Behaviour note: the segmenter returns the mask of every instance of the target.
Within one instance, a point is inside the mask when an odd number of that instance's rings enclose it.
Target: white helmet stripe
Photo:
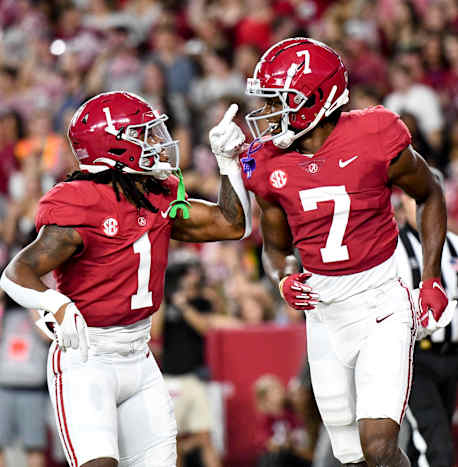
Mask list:
[[[296,63],[292,63],[289,68],[287,72],[287,77],[284,84],[283,88],[285,89],[289,89],[292,79],[296,73],[298,66]]]

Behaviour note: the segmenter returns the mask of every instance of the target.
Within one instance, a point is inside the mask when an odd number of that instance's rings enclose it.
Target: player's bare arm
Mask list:
[[[36,240],[25,248],[11,261],[6,270],[7,277],[20,285],[40,291],[44,291],[48,288],[39,278],[53,270],[71,257],[82,243],[81,237],[76,230],[68,227],[61,227],[52,225],[42,227]]]
[[[284,212],[282,208],[274,204],[270,203],[257,196],[257,201],[262,211],[261,218],[261,227],[263,239],[263,245],[262,260],[266,272],[273,281],[278,283],[281,279],[287,275],[299,272],[299,266],[294,256],[292,238],[291,232]]]
[[[263,247],[262,258],[264,269],[273,282],[278,285],[281,296],[290,307],[300,311],[313,310],[320,296],[305,282],[312,275],[308,272],[300,272],[299,264],[294,255],[293,247],[292,236],[286,216],[282,208],[274,204],[269,203],[260,197],[256,197],[262,211],[261,220],[261,227],[263,238]]]
[[[422,240],[423,255],[424,259],[423,280],[440,276],[440,269],[442,250],[445,237],[447,220],[445,201],[443,191],[439,183],[423,158],[409,145],[392,163],[389,168],[388,173],[390,183],[399,187],[417,201],[417,222]]]
[[[218,203],[212,203],[204,200],[190,199],[191,207],[189,211],[190,215],[188,219],[181,217],[175,220],[172,230],[172,238],[176,240],[195,242],[200,242],[237,239],[241,238],[245,230],[245,218],[243,209],[239,199],[233,188],[228,176],[222,175]]]
[[[45,291],[49,288],[41,281],[41,277],[53,270],[66,261],[73,255],[82,244],[81,237],[75,229],[68,227],[61,227],[54,225],[49,225],[43,227],[40,231],[37,239],[21,251],[11,262],[8,266],[5,271],[6,276],[18,285],[41,292]]]

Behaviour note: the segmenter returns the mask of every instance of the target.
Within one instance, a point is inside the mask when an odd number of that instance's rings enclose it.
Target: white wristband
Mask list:
[[[48,289],[43,292],[24,287],[12,281],[7,277],[4,271],[0,280],[0,285],[7,294],[21,306],[28,309],[40,309],[55,313],[65,304],[70,303],[71,299],[65,295],[53,289]]]
[[[244,185],[241,174],[240,168],[237,163],[237,171],[234,171],[227,174],[229,180],[231,184],[233,189],[237,195],[242,206],[244,212],[245,220],[245,229],[244,234],[241,239],[248,237],[252,231],[252,224],[251,203],[250,196]]]

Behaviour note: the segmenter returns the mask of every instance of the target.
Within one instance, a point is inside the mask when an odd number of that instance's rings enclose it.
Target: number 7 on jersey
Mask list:
[[[349,260],[349,255],[347,246],[342,244],[349,217],[350,207],[350,197],[346,191],[345,186],[331,186],[319,187],[311,189],[301,190],[299,194],[304,211],[310,211],[318,209],[318,202],[334,201],[334,208],[332,221],[325,247],[320,249],[322,259],[323,263],[326,263]]]

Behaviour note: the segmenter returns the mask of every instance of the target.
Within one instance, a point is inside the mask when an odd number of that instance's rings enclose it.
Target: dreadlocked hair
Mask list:
[[[166,195],[170,193],[169,189],[163,186],[161,182],[151,176],[124,173],[117,168],[105,170],[97,173],[89,173],[78,170],[73,172],[67,176],[64,182],[68,182],[80,180],[89,181],[99,184],[111,184],[116,195],[117,201],[121,200],[120,188],[128,201],[135,205],[137,209],[144,208],[155,213],[159,211],[137,187],[137,182],[141,183],[145,193],[160,194]]]

